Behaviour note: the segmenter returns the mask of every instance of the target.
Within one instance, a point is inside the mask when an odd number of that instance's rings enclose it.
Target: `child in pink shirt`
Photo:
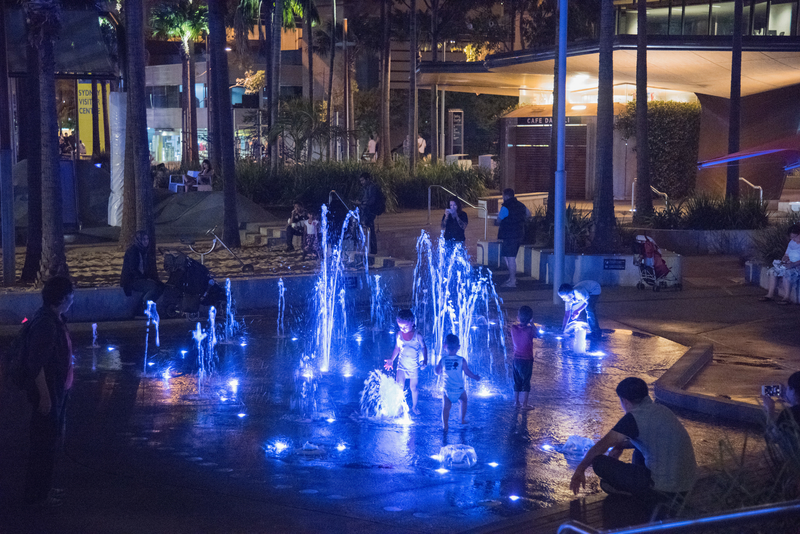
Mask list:
[[[515,407],[520,407],[520,393],[522,393],[522,408],[529,408],[528,402],[534,357],[533,352],[533,339],[538,338],[536,327],[532,325],[533,311],[529,306],[523,306],[519,309],[517,317],[518,322],[511,326],[511,335],[514,349],[513,362],[513,368],[515,399]]]

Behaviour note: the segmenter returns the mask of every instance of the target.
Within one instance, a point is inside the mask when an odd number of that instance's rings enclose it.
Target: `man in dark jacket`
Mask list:
[[[149,252],[150,239],[146,231],[136,231],[134,242],[126,251],[124,256],[120,284],[127,296],[131,296],[133,291],[143,293],[143,302],[151,301],[156,302],[163,292],[163,285],[160,281],[154,263],[150,261]]]
[[[369,232],[369,254],[377,254],[377,240],[375,230],[374,222],[377,215],[377,207],[380,200],[377,185],[373,182],[370,174],[364,171],[359,178],[360,183],[363,189],[361,202],[359,204],[360,209],[361,225],[367,228]]]
[[[498,239],[502,240],[501,255],[505,260],[509,273],[509,279],[500,287],[516,287],[516,256],[524,235],[524,224],[530,213],[527,207],[515,198],[515,193],[513,189],[507,187],[503,192],[503,205],[494,224],[499,226]]]
[[[59,490],[53,490],[52,483],[58,444],[63,434],[68,393],[73,383],[73,362],[70,336],[63,317],[73,303],[73,287],[71,281],[64,277],[55,277],[45,283],[42,292],[43,305],[35,314],[25,332],[25,351],[24,355],[27,396],[33,408],[30,426],[30,449],[27,467],[25,489],[26,504],[49,507],[59,506],[61,502],[58,498]]]

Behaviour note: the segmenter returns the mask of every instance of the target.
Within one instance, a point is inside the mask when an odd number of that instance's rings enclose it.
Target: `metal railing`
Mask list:
[[[760,186],[756,186],[746,179],[742,177],[739,177],[739,181],[741,181],[745,183],[750,186],[750,187],[759,191],[759,198],[761,203],[763,203],[763,188]]]
[[[347,204],[335,190],[331,190],[329,193],[328,206],[330,207],[333,202],[333,197],[335,196],[344,206],[350,212],[350,208]]]
[[[658,190],[653,186],[651,184],[650,188],[654,193],[664,198],[666,206],[669,207],[669,198],[667,194]],[[631,207],[631,212],[636,211],[635,206],[635,198],[636,198],[635,194],[636,182],[632,182]]]
[[[430,185],[428,188],[428,208],[427,225],[431,226],[431,210],[432,196],[431,192],[432,188],[439,188],[460,200],[464,204],[472,208],[484,211],[484,240],[486,240],[487,232],[488,231],[486,222],[488,219],[488,210],[486,206],[474,205],[459,196],[441,185]]]
[[[719,515],[702,517],[695,519],[668,521],[611,530],[598,530],[576,521],[569,521],[561,525],[556,533],[560,534],[570,532],[581,534],[641,534],[667,532],[676,533],[698,530],[705,527],[717,527],[734,524],[739,525],[762,520],[766,518],[774,518],[784,516],[797,516],[800,512],[800,501],[796,500],[775,504],[769,504],[745,508]]]

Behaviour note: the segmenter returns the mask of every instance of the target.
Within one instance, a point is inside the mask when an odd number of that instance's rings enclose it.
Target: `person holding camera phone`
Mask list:
[[[444,232],[444,238],[446,242],[464,243],[466,238],[465,235],[465,230],[468,224],[468,215],[463,211],[461,202],[457,197],[453,196],[449,200],[448,206],[442,218],[441,227]]]
[[[782,279],[782,284],[783,298],[776,303],[785,305],[791,303],[789,301],[791,284],[800,278],[800,224],[794,224],[788,228],[788,234],[790,239],[785,254],[781,260],[775,260],[772,267],[769,270],[769,282],[767,295],[758,299],[761,301],[770,301],[774,300],[778,277]]]
[[[762,386],[761,402],[767,414],[772,429],[768,429],[768,440],[779,441],[774,438],[794,438],[793,448],[796,449],[800,443],[800,394],[800,370],[790,375],[785,388],[781,386]],[[774,396],[781,397],[790,405],[776,415]]]

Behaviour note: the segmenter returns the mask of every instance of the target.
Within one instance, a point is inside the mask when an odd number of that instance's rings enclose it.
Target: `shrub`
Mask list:
[[[485,185],[491,178],[491,172],[480,168],[464,169],[456,165],[448,165],[441,163],[432,164],[423,162],[419,165],[415,176],[408,176],[407,162],[403,161],[394,164],[393,168],[402,171],[391,173],[393,180],[391,185],[397,197],[399,207],[420,209],[428,207],[428,188],[432,185],[438,185],[445,188],[471,203],[475,204],[478,198],[485,193]],[[431,207],[445,208],[451,194],[439,188],[433,188],[431,192]]]
[[[666,192],[670,198],[684,198],[692,192],[695,184],[697,155],[699,143],[700,119],[700,105],[695,103],[652,101],[648,103],[648,142],[650,165],[651,183],[656,189]],[[625,111],[620,115],[616,125],[623,138],[628,139],[636,136],[636,101],[629,103]]]
[[[800,222],[800,214],[792,213],[788,217],[778,220],[774,224],[763,229],[755,234],[753,239],[755,248],[758,254],[758,259],[765,264],[770,265],[775,259],[780,259],[784,256],[788,242],[788,230],[791,225]]]
[[[656,211],[648,220],[649,227],[660,229],[722,230],[752,230],[766,228],[769,223],[767,211],[767,204],[762,202],[755,197],[749,197],[738,200],[715,198],[708,195],[695,195],[676,205],[671,203],[663,210]]]

